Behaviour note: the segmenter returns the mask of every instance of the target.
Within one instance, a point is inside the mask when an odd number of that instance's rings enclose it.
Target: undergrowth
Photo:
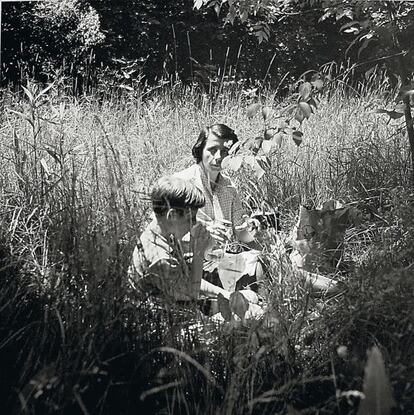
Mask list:
[[[3,91],[3,112],[0,116],[0,171],[1,235],[0,330],[1,402],[6,413],[53,414],[95,413],[272,414],[356,414],[359,396],[343,392],[361,389],[367,349],[374,344],[381,348],[386,361],[396,401],[395,413],[412,414],[414,362],[409,350],[414,340],[412,295],[414,252],[413,195],[409,183],[409,158],[402,125],[390,125],[371,109],[385,100],[385,87],[361,87],[359,92],[337,84],[321,102],[320,107],[304,127],[304,144],[300,147],[287,141],[271,155],[272,166],[259,181],[246,169],[233,177],[246,197],[280,208],[282,229],[286,235],[293,226],[300,202],[317,204],[332,197],[359,208],[362,220],[346,232],[344,261],[351,265],[340,276],[349,288],[343,297],[316,302],[294,282],[289,262],[283,252],[277,259],[279,267],[267,269],[267,300],[275,319],[270,327],[259,321],[247,327],[217,326],[203,319],[196,310],[181,310],[174,306],[160,310],[137,304],[125,278],[133,246],[149,215],[148,188],[157,177],[182,169],[191,163],[191,147],[202,126],[221,121],[234,128],[241,138],[255,136],[262,127],[259,120],[245,118],[245,107],[256,98],[269,102],[275,99],[274,91],[263,90],[257,98],[234,88],[212,101],[192,88],[177,85],[161,87],[147,95],[126,95],[102,100],[91,96],[77,99],[57,93],[54,88],[42,93],[31,84],[29,94]],[[264,247],[269,259],[278,238],[271,234]]]

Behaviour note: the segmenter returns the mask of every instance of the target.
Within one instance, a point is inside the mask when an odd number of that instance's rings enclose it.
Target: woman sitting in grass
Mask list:
[[[198,212],[198,218],[207,225],[209,231],[216,241],[215,252],[223,251],[223,247],[234,241],[241,242],[246,249],[245,243],[253,242],[253,237],[248,230],[248,223],[245,219],[246,215],[241,202],[241,198],[237,189],[229,177],[223,173],[222,161],[229,153],[232,146],[239,141],[233,129],[224,124],[214,124],[202,129],[192,149],[195,163],[183,171],[175,173],[174,176],[184,179],[196,185],[202,192],[206,200],[205,204]],[[239,252],[248,265],[241,273],[237,284],[238,288],[249,287],[256,287],[256,279],[262,275],[262,269],[258,257],[259,251]],[[222,285],[217,273],[218,261],[206,261],[204,265],[205,269],[210,272],[205,277],[215,284]],[[241,244],[231,244],[240,248]]]
[[[212,242],[212,238],[209,232],[202,223],[197,223],[196,218],[199,209],[205,205],[205,198],[202,192],[191,182],[176,177],[163,177],[153,187],[151,197],[154,214],[153,219],[141,235],[133,253],[132,263],[129,269],[129,280],[141,295],[146,297],[161,298],[166,301],[179,302],[186,302],[196,300],[200,293],[209,297],[214,297],[221,294],[228,299],[229,292],[203,279],[203,266],[204,252]],[[188,252],[184,252],[181,239],[190,232],[190,242]]]
[[[233,129],[223,124],[214,124],[202,129],[192,150],[195,163],[188,168],[173,175],[192,182],[202,191],[205,197],[206,201],[205,205],[199,210],[198,215],[201,220],[208,222],[212,233],[223,238],[227,238],[228,228],[224,225],[229,224],[237,238],[241,232],[240,228],[245,222],[243,217],[244,211],[238,191],[230,179],[222,173],[222,161],[229,153],[230,148],[239,140]]]

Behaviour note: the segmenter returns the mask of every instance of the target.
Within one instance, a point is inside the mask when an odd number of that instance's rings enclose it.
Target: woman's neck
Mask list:
[[[216,185],[219,179],[220,172],[219,171],[215,171],[207,170],[203,164],[201,162],[201,167],[202,167],[209,181],[212,188]]]
[[[214,172],[209,172],[208,177],[209,175],[209,179],[212,185],[214,184],[215,185],[217,184],[220,172],[212,171]]]

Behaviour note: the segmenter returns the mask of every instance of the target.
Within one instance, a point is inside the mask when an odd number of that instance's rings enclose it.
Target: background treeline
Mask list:
[[[178,75],[182,81],[194,80],[203,83],[226,76],[230,79],[250,79],[270,81],[277,85],[287,72],[294,77],[309,69],[342,57],[347,45],[347,35],[341,35],[335,18],[318,21],[322,14],[318,8],[308,9],[268,24],[271,30],[269,40],[258,43],[257,31],[261,21],[252,19],[247,25],[236,19],[233,25],[222,23],[227,11],[224,5],[218,16],[213,8],[193,9],[193,0],[178,0],[173,2],[166,0],[64,0],[57,2],[16,2],[3,4],[3,84],[10,82],[17,83],[28,77],[44,80],[56,71],[75,80],[77,89],[94,87],[102,75],[112,71],[122,75],[127,83],[133,77],[144,76],[147,81],[152,82]]]

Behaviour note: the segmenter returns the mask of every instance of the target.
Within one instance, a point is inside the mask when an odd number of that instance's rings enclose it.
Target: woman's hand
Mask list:
[[[243,215],[244,221],[241,225],[235,227],[236,236],[239,241],[246,243],[252,242],[254,239],[257,233],[260,229],[260,223],[257,219],[251,218],[247,215]]]
[[[217,243],[223,244],[231,240],[232,236],[232,226],[231,222],[223,220],[220,221],[216,220],[217,221],[212,221],[206,224],[206,226],[212,237]]]

